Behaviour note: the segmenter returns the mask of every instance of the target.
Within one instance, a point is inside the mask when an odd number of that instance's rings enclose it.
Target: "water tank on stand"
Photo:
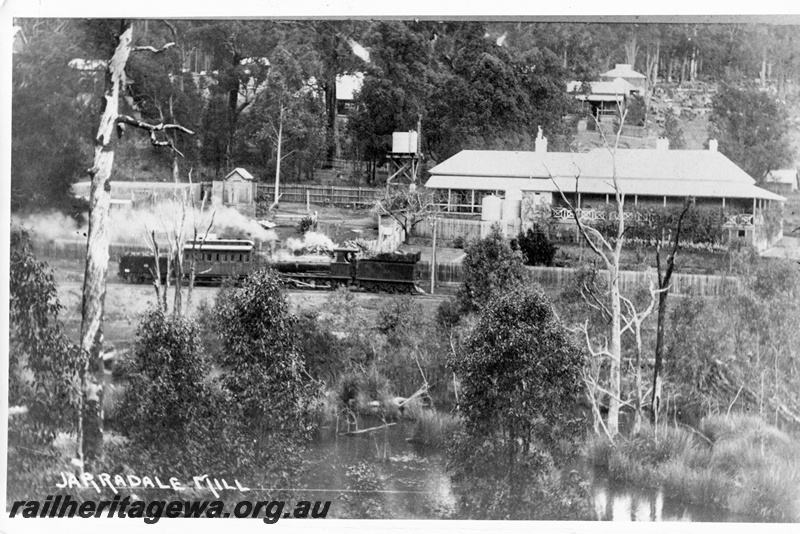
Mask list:
[[[502,211],[503,199],[493,195],[489,195],[482,198],[481,221],[499,221],[502,217]]]
[[[407,154],[416,154],[418,146],[418,133],[415,131],[410,131],[408,132],[393,132],[392,137],[392,153]]]
[[[519,219],[521,215],[522,193],[521,189],[510,189],[506,191],[506,198],[502,202],[502,219],[505,221],[511,221]]]

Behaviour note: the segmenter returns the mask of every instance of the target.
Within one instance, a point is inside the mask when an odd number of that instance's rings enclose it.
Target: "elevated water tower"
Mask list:
[[[389,176],[387,180],[387,184],[395,185],[404,183],[409,184],[416,183],[418,175],[419,165],[421,158],[421,150],[420,125],[418,122],[417,131],[399,132],[393,132],[392,137],[392,150],[387,156],[389,163]]]

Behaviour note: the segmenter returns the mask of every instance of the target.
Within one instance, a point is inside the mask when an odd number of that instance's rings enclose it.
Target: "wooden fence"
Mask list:
[[[737,278],[728,276],[673,273],[669,294],[686,295],[692,294],[706,297],[721,296],[725,291],[740,287],[741,283]],[[576,284],[575,277],[579,270],[572,268],[546,267],[527,267],[534,281],[546,288],[557,289]],[[649,283],[648,273],[641,271],[621,271],[620,276],[620,289],[622,293],[630,295],[643,288],[647,288]],[[436,283],[460,283],[463,279],[463,269],[461,264],[449,263],[436,264]],[[430,266],[428,262],[418,262],[415,274],[417,280],[427,282],[430,278]]]
[[[352,206],[370,206],[384,196],[384,189],[378,188],[344,187],[326,186],[285,185],[280,187],[280,201],[288,203],[309,203],[317,205]],[[274,198],[275,186],[267,184],[258,184],[257,191],[257,197],[259,201],[271,202]]]
[[[436,266],[436,283],[446,284],[447,283],[458,284],[463,280],[463,273],[461,264],[453,263],[438,263]],[[426,261],[419,261],[415,267],[415,279],[420,282],[420,285],[427,291],[429,287],[430,275],[430,263]]]
[[[60,241],[40,242],[34,242],[32,246],[35,255],[40,258],[85,261],[86,255],[86,241],[58,240]],[[147,246],[143,244],[127,243],[111,243],[109,246],[109,256],[112,261],[116,261],[122,254],[135,252],[139,253],[150,252]]]

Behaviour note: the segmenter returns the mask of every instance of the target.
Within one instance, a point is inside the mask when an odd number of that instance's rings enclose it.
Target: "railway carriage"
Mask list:
[[[227,278],[241,279],[247,276],[251,271],[255,260],[254,253],[254,242],[249,240],[199,240],[187,242],[184,247],[184,265],[188,266],[194,258],[195,280],[199,282],[219,282]]]

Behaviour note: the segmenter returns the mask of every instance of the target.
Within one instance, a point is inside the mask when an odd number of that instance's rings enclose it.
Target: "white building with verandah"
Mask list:
[[[518,212],[502,214],[502,221],[516,221],[524,227],[535,219],[574,225],[573,217],[563,197],[576,208],[580,217],[588,221],[605,216],[609,205],[615,202],[613,180],[615,174],[627,208],[682,205],[687,197],[693,197],[697,206],[719,207],[723,210],[728,234],[745,240],[762,250],[775,243],[782,235],[782,228],[765,232],[767,211],[783,204],[785,197],[756,186],[755,180],[717,150],[717,142],[711,139],[708,150],[669,150],[667,139],[659,139],[656,149],[618,149],[614,157],[607,148],[598,148],[585,153],[547,152],[547,140],[541,136],[537,139],[535,152],[464,150],[432,168],[426,187],[438,190],[443,211],[452,218],[480,220],[487,196],[505,198],[510,192],[521,197],[521,203],[506,202],[504,206]]]

